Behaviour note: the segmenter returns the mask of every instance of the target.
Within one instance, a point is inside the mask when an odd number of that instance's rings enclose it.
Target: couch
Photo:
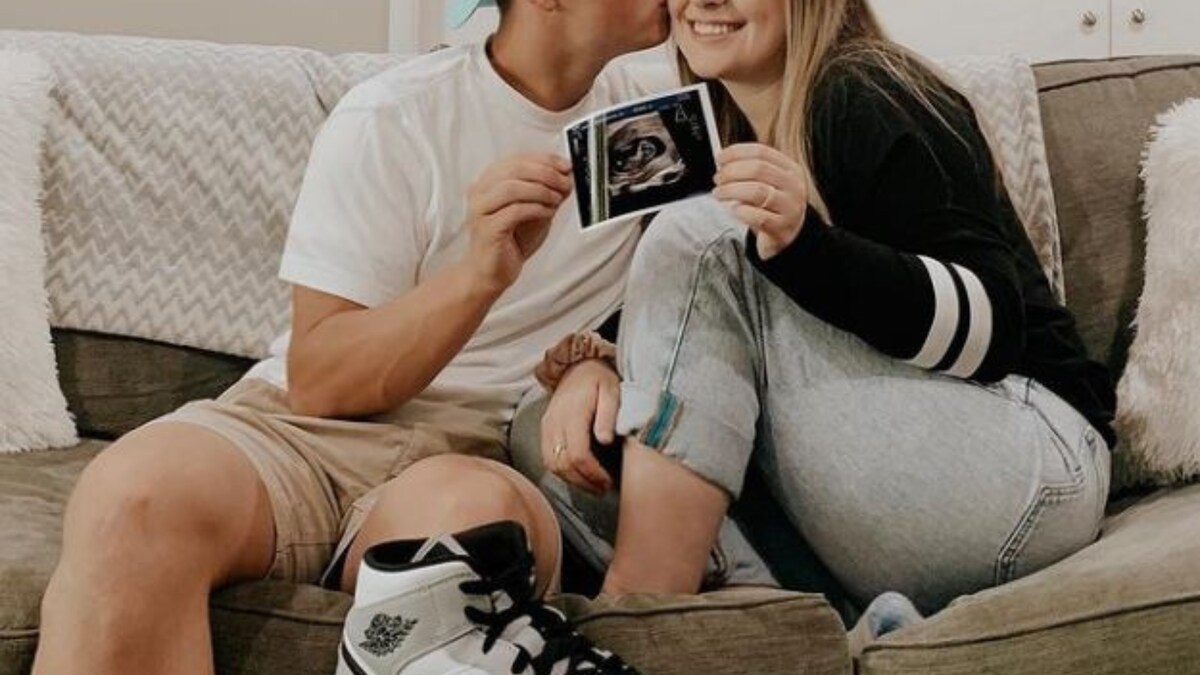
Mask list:
[[[1042,673],[1200,673],[1200,538],[1200,486],[1150,492],[1131,487],[1115,496],[1099,542],[1048,569],[1004,587],[963,598],[928,621],[868,646],[858,667],[863,674]],[[1174,102],[1200,95],[1200,57],[1157,57],[1041,65],[1036,67],[1053,185],[1058,204],[1067,297],[1091,353],[1119,372],[1130,340],[1129,325],[1140,289],[1144,225],[1140,214],[1138,162],[1154,116]],[[59,306],[53,331],[61,384],[83,441],[72,448],[0,456],[0,675],[27,674],[38,639],[39,601],[58,555],[64,504],[83,467],[120,435],[191,400],[216,395],[237,380],[254,361],[236,350],[199,349],[186,340],[148,339],[134,330],[103,331]],[[841,675],[852,670],[843,623],[822,595],[760,589],[717,592],[695,597],[637,596],[601,602],[570,594],[556,600],[594,640],[619,652],[649,675],[716,673]],[[341,622],[352,598],[314,586],[263,580],[222,590],[211,599],[213,645],[219,674],[327,674],[333,672]],[[327,115],[338,94],[355,81],[396,62],[393,57],[356,55],[332,57],[294,48],[252,48],[255,55],[270,52],[275,63],[302,64],[314,88],[308,102]],[[45,52],[52,62],[73,49],[100,59],[107,53],[196,53],[196,44],[0,31],[0,45]],[[81,179],[48,156],[46,217],[74,223],[71,216],[106,203],[99,193],[84,200],[56,199],[64,183]],[[216,62],[247,48],[206,45],[199,51]],[[148,81],[162,65],[148,57],[125,67],[145,70]],[[126,115],[125,111],[99,109],[95,115]],[[277,261],[279,250],[263,250],[264,258]]]

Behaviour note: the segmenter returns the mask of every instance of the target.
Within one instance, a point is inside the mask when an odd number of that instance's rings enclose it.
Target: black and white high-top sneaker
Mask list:
[[[529,550],[524,529],[516,522],[501,522],[440,538],[388,542],[368,548],[360,568],[354,604],[346,619],[336,675],[507,675],[525,673],[532,675],[637,675],[636,671],[610,653],[596,648],[573,628],[561,613],[534,598],[533,556]]]

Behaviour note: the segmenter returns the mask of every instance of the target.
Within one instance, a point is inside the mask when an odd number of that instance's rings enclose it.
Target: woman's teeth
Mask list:
[[[735,24],[725,23],[693,22],[692,26],[695,33],[702,36],[711,36],[726,35],[736,30],[740,27]]]

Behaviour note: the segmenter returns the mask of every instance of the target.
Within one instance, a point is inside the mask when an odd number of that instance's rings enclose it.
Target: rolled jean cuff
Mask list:
[[[740,497],[754,440],[736,431],[733,427],[705,414],[700,407],[690,407],[687,402],[666,390],[644,387],[626,381],[621,386],[621,400],[617,418],[616,431],[619,435],[636,437],[641,444],[679,462],[689,470],[726,491],[734,501]]]

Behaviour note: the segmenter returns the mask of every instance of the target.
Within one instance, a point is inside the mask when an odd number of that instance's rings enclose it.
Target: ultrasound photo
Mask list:
[[[665,205],[712,192],[719,143],[710,100],[703,84],[604,110],[566,129],[567,143],[573,165],[582,227],[587,228],[660,210]]]
[[[685,177],[686,169],[681,156],[665,124],[658,113],[651,113],[645,116],[621,121],[609,127],[607,141],[610,160],[609,170],[610,174],[609,189],[610,197],[641,192],[653,187],[675,184]]]

